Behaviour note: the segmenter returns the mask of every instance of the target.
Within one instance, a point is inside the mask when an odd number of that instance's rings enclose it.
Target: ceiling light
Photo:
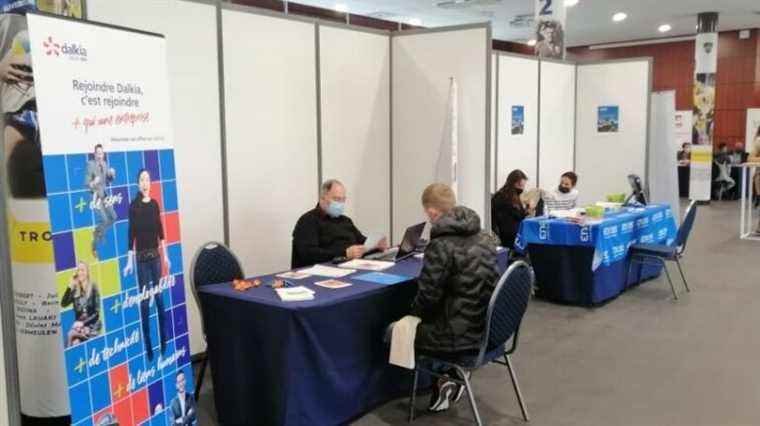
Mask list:
[[[338,12],[344,13],[348,12],[348,7],[347,5],[342,3],[339,3],[334,6],[334,9]]]
[[[410,19],[409,19],[408,23],[413,26],[421,26],[422,24],[422,23],[421,19],[417,18],[412,18]]]
[[[572,7],[578,4],[579,2],[579,0],[565,0],[564,3],[566,7]]]
[[[664,33],[669,31],[672,29],[671,25],[667,24],[663,24],[658,27],[658,31],[662,33]]]
[[[627,18],[627,14],[622,12],[617,12],[619,13],[615,13],[612,17],[612,20],[615,22],[620,22],[626,19]]]
[[[527,45],[530,46],[534,46],[536,45],[536,41],[535,39],[531,39],[527,41]]]

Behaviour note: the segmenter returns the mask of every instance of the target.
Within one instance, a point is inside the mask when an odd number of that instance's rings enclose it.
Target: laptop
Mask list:
[[[379,260],[399,262],[413,255],[417,252],[423,252],[427,242],[421,238],[426,224],[423,222],[407,228],[401,243],[398,248],[392,248],[386,251],[370,254],[363,258],[373,260]]]

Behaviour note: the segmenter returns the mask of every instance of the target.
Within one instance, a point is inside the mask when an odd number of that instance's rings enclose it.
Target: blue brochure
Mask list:
[[[398,275],[376,272],[372,272],[354,276],[353,275],[352,279],[371,282],[373,283],[385,285],[391,285],[412,280],[414,278],[408,276]]]

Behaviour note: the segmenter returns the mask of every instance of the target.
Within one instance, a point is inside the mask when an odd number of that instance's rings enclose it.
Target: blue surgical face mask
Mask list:
[[[343,215],[345,207],[345,203],[335,201],[331,201],[327,208],[326,212],[329,216],[333,218],[337,218]]]

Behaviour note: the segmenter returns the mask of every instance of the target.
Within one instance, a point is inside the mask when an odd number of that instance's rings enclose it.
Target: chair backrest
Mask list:
[[[190,271],[191,275],[190,282],[194,297],[200,308],[200,300],[198,296],[198,289],[207,285],[229,282],[235,279],[240,279],[244,278],[244,271],[238,258],[224,244],[216,242],[207,242],[198,249],[191,264]],[[201,320],[205,336],[205,325],[203,325],[203,316],[201,311]]]
[[[678,231],[674,245],[677,247],[680,254],[684,253],[686,248],[686,244],[694,224],[698,206],[696,201],[692,201],[688,207],[682,223],[678,230]]]
[[[523,316],[527,308],[535,278],[533,270],[525,261],[516,261],[510,265],[506,272],[502,275],[491,297],[486,318],[486,327],[477,362],[478,364],[482,363],[484,355],[488,352],[500,346],[504,345],[507,341],[518,333]]]

